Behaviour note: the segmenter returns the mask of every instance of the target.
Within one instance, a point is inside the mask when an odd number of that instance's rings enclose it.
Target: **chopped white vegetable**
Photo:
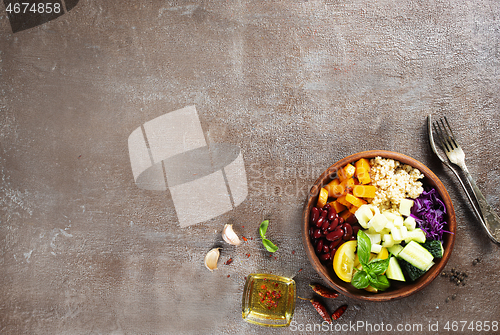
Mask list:
[[[403,223],[406,228],[407,226],[408,231],[411,231],[415,229],[416,227],[416,221],[413,217],[409,216],[404,220],[404,222]]]
[[[399,227],[399,228],[403,226],[403,223],[404,221],[402,216],[398,216],[393,222],[395,227]]]
[[[371,247],[371,251],[372,253],[376,253],[378,254],[382,250],[382,246],[379,244],[372,244]]]
[[[364,228],[368,228],[368,222],[373,218],[374,214],[372,210],[369,205],[362,205],[356,210],[355,214],[354,214],[357,219],[359,224]]]
[[[400,203],[399,212],[404,216],[409,216],[411,212],[411,209],[414,203],[414,201],[410,199],[402,199]]]
[[[382,246],[388,248],[394,245],[394,241],[392,235],[390,234],[384,234],[382,238],[383,240]]]
[[[373,234],[367,233],[366,235],[370,238],[372,246],[374,244],[379,244],[381,242],[381,238],[380,234]]]
[[[377,214],[368,222],[368,226],[369,226],[373,227],[376,232],[379,232],[385,228],[385,226],[388,222],[387,218],[382,214]]]

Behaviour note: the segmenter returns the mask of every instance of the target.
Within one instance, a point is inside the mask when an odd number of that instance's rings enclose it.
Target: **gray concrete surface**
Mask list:
[[[456,268],[470,273],[466,286],[457,287],[440,277],[422,291],[406,299],[385,303],[365,303],[341,297],[327,303],[330,310],[346,302],[350,307],[338,324],[362,322],[374,324],[422,324],[422,331],[381,333],[443,334],[446,322],[466,322],[500,322],[499,292],[500,248],[489,242],[476,221],[456,180],[431,154],[426,137],[425,118],[428,113],[448,116],[468,157],[469,169],[494,207],[500,211],[498,152],[500,145],[500,53],[499,1],[244,1],[122,1],[82,0],[68,13],[37,27],[12,33],[4,7],[0,6],[0,334],[229,334],[292,333],[296,328],[270,329],[247,324],[241,319],[241,298],[245,276],[260,270],[295,277],[299,296],[311,296],[308,283],[320,280],[309,264],[300,237],[301,213],[307,191],[321,171],[343,156],[371,148],[403,152],[425,163],[442,179],[454,202],[458,223],[455,248],[446,269]],[[242,148],[248,183],[248,197],[235,209],[203,223],[180,228],[170,193],[142,190],[134,183],[127,141],[132,131],[146,122],[171,111],[195,104],[207,143],[227,143]],[[272,258],[263,250],[256,231],[263,217],[271,220],[268,236],[281,248]],[[321,320],[307,302],[298,301],[294,319],[296,325],[319,324]],[[219,233],[226,222],[233,222],[236,231],[249,240],[236,248],[223,243]],[[218,270],[211,274],[203,265],[204,254],[216,245],[223,246]],[[472,260],[482,256],[482,262],[473,267]],[[465,327],[463,334],[479,333]],[[428,329],[438,322],[439,332]],[[195,200],[191,206],[207,206]],[[456,300],[445,299],[455,293]],[[223,265],[231,257],[234,263]]]

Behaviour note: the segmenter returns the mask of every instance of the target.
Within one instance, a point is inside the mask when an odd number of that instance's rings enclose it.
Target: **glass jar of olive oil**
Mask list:
[[[242,301],[242,315],[244,320],[248,322],[264,326],[279,327],[289,326],[292,319],[295,307],[296,297],[296,285],[293,279],[270,274],[249,274],[247,278],[244,289]]]

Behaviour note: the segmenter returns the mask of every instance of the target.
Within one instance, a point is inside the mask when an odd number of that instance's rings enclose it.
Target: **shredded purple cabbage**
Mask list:
[[[417,227],[421,228],[426,234],[427,239],[442,241],[444,232],[451,233],[443,229],[443,228],[446,223],[445,217],[446,213],[446,209],[445,205],[439,196],[435,188],[427,188],[420,196],[414,200],[414,204],[411,210],[411,216],[417,221]]]

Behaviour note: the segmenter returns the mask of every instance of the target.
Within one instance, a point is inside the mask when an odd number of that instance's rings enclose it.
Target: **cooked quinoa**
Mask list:
[[[422,181],[418,181],[424,177],[419,170],[407,164],[403,164],[396,160],[377,157],[370,160],[371,166],[370,173],[372,184],[377,187],[376,194],[371,203],[377,206],[382,210],[391,209],[398,209],[402,199],[407,198],[416,199],[423,191]]]

